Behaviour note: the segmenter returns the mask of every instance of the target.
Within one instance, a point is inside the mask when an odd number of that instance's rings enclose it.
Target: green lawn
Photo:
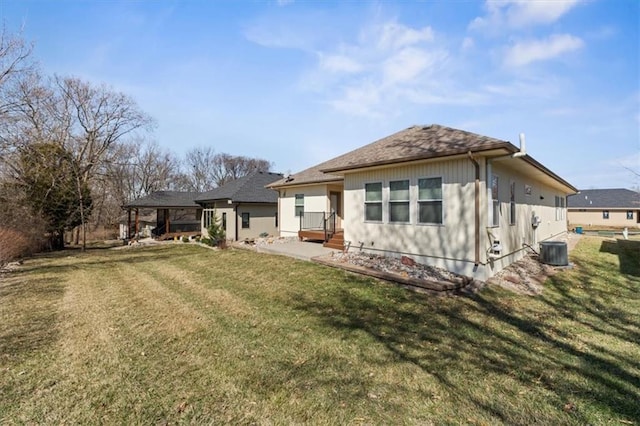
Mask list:
[[[84,254],[69,252],[27,260],[21,270],[0,277],[0,423],[136,424],[215,423],[252,424],[640,424],[640,251],[598,238],[584,237],[570,257],[576,267],[550,278],[541,297],[524,296],[489,288],[472,297],[437,297],[415,293],[384,283],[305,262],[239,250],[216,252],[194,245],[180,243],[128,250],[91,250]]]

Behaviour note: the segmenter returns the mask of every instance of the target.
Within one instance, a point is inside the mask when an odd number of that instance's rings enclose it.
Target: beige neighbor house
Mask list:
[[[281,235],[323,240],[327,245],[396,257],[409,256],[418,262],[445,268],[451,271],[483,280],[524,256],[528,246],[537,249],[541,241],[561,238],[567,233],[566,197],[578,190],[510,142],[438,125],[412,127],[273,183],[269,187],[278,190],[278,211]]]
[[[227,239],[236,241],[256,238],[262,235],[278,235],[278,211],[277,206],[278,194],[265,186],[282,179],[283,175],[269,172],[256,172],[247,176],[237,179],[217,188],[199,195],[196,199],[197,203],[204,207],[201,224],[201,231],[203,236],[208,236],[207,229],[210,225],[213,217],[217,216],[225,231]]]
[[[568,197],[568,221],[571,228],[579,226],[610,228],[640,228],[640,193],[627,189],[600,189],[582,190],[578,193]]]

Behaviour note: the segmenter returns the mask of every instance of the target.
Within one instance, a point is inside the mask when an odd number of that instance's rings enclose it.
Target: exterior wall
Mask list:
[[[640,228],[640,210],[626,209],[598,208],[600,209],[592,209],[585,211],[580,211],[580,209],[570,209],[568,212],[569,226],[572,228],[576,226],[590,226]],[[603,219],[603,210],[609,211],[609,219]],[[627,219],[627,211],[633,211],[633,219]]]
[[[295,194],[304,194],[304,211],[309,212],[324,212],[329,211],[329,188],[336,188],[323,184],[318,185],[312,185],[284,188],[279,190],[280,195],[278,209],[280,225],[280,236],[286,237],[297,236],[300,226],[300,221],[299,217],[295,215]]]
[[[211,209],[215,208],[217,217],[222,221],[223,213],[226,213],[226,227],[225,229],[227,240],[236,240],[236,229],[238,240],[256,238],[265,232],[271,235],[278,235],[278,229],[275,225],[277,208],[276,204],[248,204],[239,203],[229,204],[225,201],[219,201],[219,202],[207,204],[206,208]],[[242,228],[242,213],[249,213],[249,228]],[[206,212],[203,216],[201,224],[203,237],[208,235],[205,225]]]
[[[239,204],[237,210],[238,214],[237,218],[238,230],[238,239],[241,240],[249,238],[256,238],[265,232],[272,236],[278,235],[278,229],[275,225],[275,220],[277,209],[277,205],[265,204]],[[242,213],[247,212],[250,214],[249,221],[249,228],[242,228]]]
[[[488,276],[493,275],[511,263],[520,259],[527,253],[528,246],[539,252],[539,242],[556,239],[565,235],[567,230],[566,207],[556,209],[556,196],[566,198],[566,194],[520,173],[516,169],[508,167],[504,164],[488,163],[489,174],[486,198],[487,217],[485,239],[482,245],[488,270]],[[490,178],[491,173],[499,177],[499,189],[500,211],[499,226],[495,227],[492,224]],[[510,207],[511,181],[515,183],[515,201],[516,205],[515,224],[510,223]],[[498,240],[502,249],[499,254],[490,254],[493,242]],[[534,215],[539,218],[539,223],[535,228],[532,223]],[[508,165],[513,166],[518,165],[513,160],[509,160]]]
[[[557,237],[566,232],[566,208],[563,218],[556,220],[555,195],[566,197],[563,193],[536,182],[507,167],[487,163],[483,158],[479,158],[480,168],[480,254],[479,265],[475,266],[475,168],[469,159],[463,158],[454,160],[399,166],[390,168],[349,173],[345,176],[344,202],[345,240],[351,250],[359,250],[393,256],[407,255],[419,262],[447,269],[454,272],[480,279],[486,279],[516,260],[525,255],[524,242],[538,250],[536,244],[543,240]],[[418,178],[441,177],[443,193],[443,225],[418,224]],[[410,223],[389,223],[389,181],[410,179]],[[364,221],[364,184],[382,182],[383,220],[379,223]],[[488,168],[499,177],[500,222],[498,227],[492,226],[491,190],[488,181]],[[510,225],[510,181],[515,181],[516,222]],[[489,256],[494,240],[498,240],[502,247],[500,255]],[[531,224],[534,213],[542,220],[536,229]],[[530,195],[525,194],[525,185],[531,188]]]
[[[474,226],[475,168],[467,158],[452,161],[403,166],[378,170],[350,173],[345,176],[344,207],[344,221],[345,239],[351,250],[358,249],[381,254],[396,256],[407,255],[419,262],[433,265],[459,272],[469,272],[473,269],[475,252]],[[443,193],[443,225],[418,224],[418,214],[417,201],[418,195],[417,184],[418,178],[441,177]],[[410,179],[410,223],[389,223],[389,181]],[[383,221],[379,223],[364,221],[365,183],[382,182]]]

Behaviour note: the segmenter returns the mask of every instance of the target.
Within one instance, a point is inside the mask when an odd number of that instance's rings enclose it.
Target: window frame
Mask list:
[[[401,179],[397,180],[389,181],[389,190],[388,213],[388,217],[389,223],[400,224],[407,224],[411,223],[411,183],[410,179]],[[402,188],[401,191],[406,191],[407,195],[407,199],[397,199],[399,200],[392,199],[392,189],[391,187],[393,183],[406,183],[406,189]],[[406,205],[407,209],[407,213],[406,220],[393,220],[392,213],[392,205]]]
[[[250,229],[250,212],[241,212],[241,228],[244,229]],[[246,216],[246,222],[245,219],[245,214]],[[245,225],[246,223],[246,227]]]
[[[510,183],[510,190],[509,213],[509,225],[516,225],[517,218],[516,205],[517,205],[516,200],[516,183],[513,179]]]
[[[303,194],[295,194],[294,197],[294,217],[298,217],[298,218],[304,215],[304,203],[305,195]],[[301,203],[298,203],[300,199]]]
[[[417,224],[422,225],[435,225],[439,226],[444,225],[444,181],[443,176],[430,176],[418,178],[416,183],[416,187],[417,195],[416,193],[417,215]],[[434,180],[439,178],[440,182],[440,198],[420,198],[420,182],[427,180]],[[430,204],[434,204],[439,202],[440,206],[440,222],[423,222],[420,220],[421,216],[420,212],[423,205]]]
[[[629,220],[633,220],[634,218],[634,211],[632,210],[627,210],[626,213],[626,219]]]
[[[610,211],[608,210],[603,210],[602,213],[602,219],[605,220],[609,220],[610,218]]]
[[[383,194],[384,190],[384,186],[382,181],[376,181],[372,182],[364,182],[364,210],[363,214],[365,222],[376,223],[382,223],[384,218],[384,211],[383,206],[384,196]],[[367,185],[380,185],[380,200],[368,201],[367,198]],[[369,219],[367,216],[367,205],[380,205],[380,219]]]
[[[500,198],[500,178],[498,174],[491,173],[491,183],[490,187],[491,203],[491,220],[490,227],[500,227],[500,215],[501,211]],[[494,196],[494,181],[496,182],[495,197]]]

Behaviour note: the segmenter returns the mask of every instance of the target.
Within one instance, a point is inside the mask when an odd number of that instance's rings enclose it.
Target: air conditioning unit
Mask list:
[[[568,266],[568,254],[567,245],[565,242],[557,241],[547,241],[540,243],[540,259],[542,263],[548,264],[554,266]]]

